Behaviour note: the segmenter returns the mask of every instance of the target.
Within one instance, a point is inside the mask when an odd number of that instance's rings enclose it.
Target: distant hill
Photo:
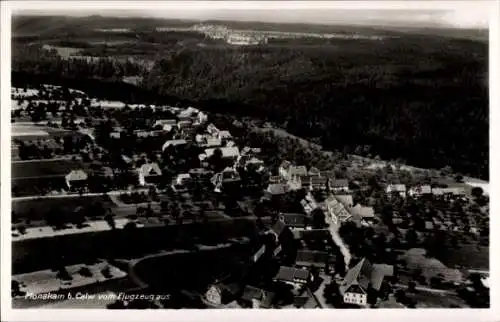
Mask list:
[[[193,20],[167,19],[140,17],[115,17],[97,16],[79,17],[57,16],[20,16],[12,16],[12,36],[24,36],[43,35],[52,36],[61,33],[92,30],[99,28],[129,28],[133,31],[152,29],[158,27],[188,27],[199,23],[223,25],[233,29],[240,29],[293,32],[338,33],[372,35],[390,35],[395,36],[407,34],[420,35],[429,35],[486,41],[488,40],[488,30],[470,29],[436,28],[400,27],[378,26],[321,25],[317,24],[280,23],[209,20],[203,21]]]

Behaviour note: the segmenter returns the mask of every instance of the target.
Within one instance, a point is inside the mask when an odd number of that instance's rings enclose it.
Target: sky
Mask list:
[[[29,1],[16,3],[16,7],[30,9],[15,11],[18,13],[83,16],[92,15],[129,17],[134,16],[173,19],[202,20],[231,20],[248,21],[332,24],[425,27],[472,28],[488,28],[489,18],[492,11],[492,0],[448,1],[428,1],[356,1],[348,2],[339,1],[309,2],[263,2],[229,1],[211,2],[207,1],[197,2],[188,1],[180,2],[125,2],[115,1],[111,2],[101,1],[84,2],[74,1]],[[33,10],[38,7],[44,11]]]

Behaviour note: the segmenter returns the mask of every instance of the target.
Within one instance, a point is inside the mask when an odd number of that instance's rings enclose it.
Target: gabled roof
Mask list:
[[[346,275],[339,289],[342,295],[353,285],[358,285],[366,292],[367,289],[370,283],[370,279],[371,275],[372,267],[371,263],[367,259],[363,259],[357,264],[348,270]]]
[[[149,176],[162,175],[162,172],[160,168],[157,163],[144,163],[139,170],[144,176],[145,177]]]
[[[319,185],[323,186],[326,185],[327,181],[327,178],[325,177],[313,175],[310,179],[313,186],[317,186]]]
[[[338,201],[333,195],[331,195],[325,200],[325,204],[329,212],[342,220],[348,219],[351,215],[346,209],[343,204]]]
[[[306,216],[302,214],[298,213],[282,213],[281,216],[282,221],[288,226],[293,226],[291,227],[298,226],[304,226],[305,224]]]
[[[348,180],[346,179],[330,179],[329,182],[329,186],[332,187],[337,188],[348,187]]]
[[[311,181],[312,176],[308,175],[301,175],[297,177],[300,178],[302,185],[308,185],[312,182]]]
[[[289,267],[285,266],[281,266],[278,272],[275,277],[278,280],[293,282],[296,280],[301,280],[305,281],[309,278],[310,274],[308,270]]]
[[[306,249],[300,249],[297,251],[296,262],[298,264],[302,263],[300,262],[313,263],[324,264],[330,257],[328,253],[329,252],[322,251],[318,251]]]
[[[160,125],[163,126],[168,125],[172,126],[177,124],[177,120],[173,119],[160,119],[155,121],[154,126]]]
[[[302,176],[306,176],[308,172],[307,173],[307,168],[304,166],[290,166],[289,171],[290,175],[295,176],[293,175]]]
[[[222,143],[220,139],[215,137],[206,137],[205,143],[204,145],[209,147],[216,146],[220,146]]]
[[[178,115],[180,117],[188,117],[193,116],[193,115],[198,113],[199,111],[198,109],[191,107],[189,107],[185,109],[180,111]]]
[[[322,170],[324,171],[320,171],[320,175],[323,177],[327,177],[329,179],[334,179],[335,177],[335,172],[332,170]]]
[[[363,292],[367,291],[369,286],[376,290],[379,290],[385,276],[392,276],[394,272],[394,269],[392,265],[380,264],[376,264],[372,265],[367,259],[362,259],[359,263],[350,269],[348,271],[340,288],[341,294],[343,294],[352,287],[355,286],[359,287]]]
[[[219,132],[219,129],[213,124],[211,123],[207,125],[207,132],[211,133],[212,134]]]
[[[264,290],[259,288],[248,285],[246,285],[244,289],[242,294],[241,299],[248,301],[250,301],[254,299],[259,300],[259,301],[264,299],[266,295],[267,291]]]
[[[372,273],[370,277],[370,280],[372,288],[376,290],[379,290],[382,284],[383,280],[385,276],[393,276],[394,272],[394,268],[393,265],[381,264],[374,264],[373,266]]]
[[[294,230],[293,232],[294,236],[296,239],[315,240],[319,240],[330,239],[331,237],[330,233],[328,229],[314,229],[312,230]]]
[[[463,194],[465,193],[465,189],[461,187],[450,187],[448,188],[436,188],[432,189],[432,193],[434,193],[434,191],[440,189],[440,192],[437,194],[449,194],[458,195]]]

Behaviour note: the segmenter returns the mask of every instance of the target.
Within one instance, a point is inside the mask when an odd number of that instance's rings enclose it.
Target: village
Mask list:
[[[291,159],[283,159],[277,168],[267,163],[268,151],[245,140],[246,129],[239,120],[229,123],[218,117],[194,107],[142,105],[91,98],[81,91],[44,84],[38,88],[12,88],[12,186],[13,298],[26,305],[25,295],[72,289],[101,289],[116,280],[122,284],[130,278],[146,289],[162,290],[154,281],[145,282],[137,267],[154,258],[185,255],[214,252],[214,248],[237,253],[235,260],[203,277],[203,286],[181,286],[169,291],[177,295],[161,301],[117,301],[107,304],[109,308],[176,308],[195,307],[226,308],[368,308],[489,307],[488,243],[489,239],[489,196],[485,189],[469,185],[458,175],[443,173],[439,178],[424,176],[403,180],[407,171],[391,166],[376,169],[362,168],[363,174],[384,172],[385,182],[376,181],[376,174],[363,181],[347,176],[348,166],[340,172],[303,164]],[[191,304],[178,304],[188,297]],[[40,259],[52,251],[50,259]]]

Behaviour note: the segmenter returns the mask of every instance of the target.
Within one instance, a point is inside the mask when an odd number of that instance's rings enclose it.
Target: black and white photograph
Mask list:
[[[14,311],[42,312],[46,309],[155,310],[193,311],[197,310],[309,310],[358,309],[492,309],[490,229],[490,143],[492,11],[499,8],[496,1],[432,1],[344,2],[343,6],[330,2],[203,2],[109,2],[100,8],[99,1],[4,1],[1,8],[9,11],[7,23],[2,15],[2,254],[2,271],[11,273],[2,277],[2,300]]]

